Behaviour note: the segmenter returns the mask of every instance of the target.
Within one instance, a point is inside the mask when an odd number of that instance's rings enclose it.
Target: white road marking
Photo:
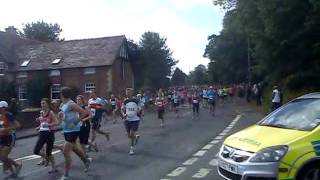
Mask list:
[[[208,150],[212,148],[214,146],[211,144],[209,144],[205,146],[201,149],[205,150]]]
[[[200,157],[204,155],[207,151],[205,150],[199,150],[198,152],[193,155],[193,156],[197,156]]]
[[[218,152],[215,157],[218,157],[219,156],[219,152]]]
[[[41,157],[42,156],[34,155],[29,155],[31,156],[27,156],[20,158],[15,159],[15,161],[22,161],[22,162],[36,159],[40,159]],[[57,151],[53,151],[52,154],[56,154],[62,151],[58,150]],[[2,164],[4,163],[0,163],[0,166],[4,165]]]
[[[225,130],[221,132],[223,133],[227,133],[231,130],[229,129],[225,129]]]
[[[213,144],[217,144],[221,141],[217,140],[214,140],[209,143]]]
[[[170,179],[159,179],[162,180],[172,180]]]
[[[197,161],[199,159],[195,157],[192,158],[184,162],[183,165],[191,165]]]
[[[224,136],[228,134],[223,132],[218,135],[220,136]]]
[[[218,136],[214,139],[219,140],[220,140],[224,138],[224,136]]]
[[[166,176],[174,177],[178,176],[184,172],[187,168],[185,167],[178,167],[178,168],[174,170],[169,174]]]
[[[209,165],[213,166],[217,166],[218,164],[218,160],[215,158],[216,159],[212,159],[209,163]]]
[[[198,173],[195,174],[191,177],[199,179],[202,178],[206,177],[210,172],[212,170],[210,169],[201,168],[198,172]]]

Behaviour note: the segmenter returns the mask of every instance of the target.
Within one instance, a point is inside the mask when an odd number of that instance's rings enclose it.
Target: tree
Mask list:
[[[208,84],[208,73],[207,68],[203,65],[201,64],[196,67],[195,67],[194,71],[190,72],[189,76],[190,82],[191,80],[192,85],[203,85]]]
[[[172,56],[172,52],[166,44],[166,38],[160,37],[159,33],[153,32],[147,32],[143,34],[139,43],[140,55],[140,61],[141,65],[140,70],[142,74],[144,85],[156,89],[162,87],[164,87],[167,81],[167,77],[171,75],[172,68],[177,62]]]
[[[64,40],[59,38],[60,34],[62,31],[59,24],[55,23],[54,24],[50,23],[47,23],[43,21],[38,21],[36,22],[28,23],[24,25],[23,29],[23,33],[26,38],[32,39],[45,42],[56,41],[57,41]]]
[[[171,81],[171,85],[178,86],[186,85],[188,76],[181,70],[178,68],[176,68],[172,76]]]
[[[291,89],[300,89],[307,88],[320,89],[320,84],[316,79],[320,79],[319,69],[320,71],[320,36],[315,35],[320,31],[320,1],[314,0],[305,1],[295,0],[284,0],[280,1],[276,0],[265,1],[259,0],[214,0],[215,4],[222,6],[232,4],[232,8],[225,8],[227,12],[224,19],[223,29],[220,35],[216,35],[210,36],[208,45],[206,49],[205,54],[211,61],[209,68],[210,75],[219,76],[219,81],[227,82],[233,79],[237,81],[243,81],[247,77],[246,73],[250,71],[253,75],[253,81],[281,82]],[[247,61],[248,57],[251,59],[250,63],[251,67],[249,70]]]

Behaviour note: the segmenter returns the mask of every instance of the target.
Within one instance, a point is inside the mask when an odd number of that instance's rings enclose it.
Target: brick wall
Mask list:
[[[125,89],[128,87],[133,87],[133,72],[131,64],[129,61],[123,61],[124,63],[124,78],[122,78],[122,68],[121,59],[117,59],[114,63],[113,65],[112,72],[113,76],[112,81],[113,81],[112,86],[112,92],[117,95],[120,93],[123,94],[125,93]]]

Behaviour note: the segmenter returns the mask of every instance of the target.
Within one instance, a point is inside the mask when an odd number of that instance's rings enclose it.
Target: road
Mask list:
[[[93,158],[91,168],[88,173],[83,173],[83,166],[80,160],[75,156],[73,156],[73,167],[70,173],[70,179],[81,180],[168,180],[214,179],[217,180],[223,179],[218,176],[216,168],[216,155],[225,137],[234,132],[244,128],[258,121],[262,116],[241,100],[219,104],[215,117],[211,116],[206,109],[200,109],[200,120],[192,120],[191,109],[187,107],[183,107],[180,112],[182,117],[176,118],[174,114],[169,111],[165,116],[167,122],[165,128],[160,128],[160,123],[156,118],[156,114],[151,113],[146,115],[144,123],[141,124],[139,132],[141,136],[139,143],[136,148],[136,153],[133,157],[128,155],[129,143],[122,123],[115,124],[107,123],[103,125],[103,129],[109,130],[112,134],[109,142],[103,137],[98,137],[99,152],[92,152],[88,155]],[[36,165],[40,158],[32,154],[33,148],[38,137],[28,138],[29,139],[18,140],[11,156],[23,163],[23,168],[20,175],[17,179],[22,180],[54,180],[61,176],[63,165],[63,157],[60,151],[56,150],[54,152],[58,167],[60,172],[55,174],[48,174],[49,168]],[[61,133],[56,133],[56,144],[63,143],[63,138]],[[4,174],[0,173],[0,179],[12,179]]]

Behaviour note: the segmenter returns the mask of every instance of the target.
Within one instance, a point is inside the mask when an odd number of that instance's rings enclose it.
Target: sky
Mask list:
[[[121,35],[125,35],[128,39],[132,39],[138,43],[143,33],[149,31],[158,32],[162,37],[167,38],[167,45],[173,52],[173,57],[180,61],[176,66],[187,73],[199,64],[207,65],[209,60],[203,57],[204,52],[207,42],[207,37],[212,34],[218,34],[221,30],[224,13],[220,8],[213,5],[212,0],[111,0],[9,0],[1,2],[0,21],[0,30],[4,31],[7,26],[14,26],[22,31],[23,24],[42,20],[48,23],[58,23],[63,30],[60,36],[66,40],[102,37]]]

